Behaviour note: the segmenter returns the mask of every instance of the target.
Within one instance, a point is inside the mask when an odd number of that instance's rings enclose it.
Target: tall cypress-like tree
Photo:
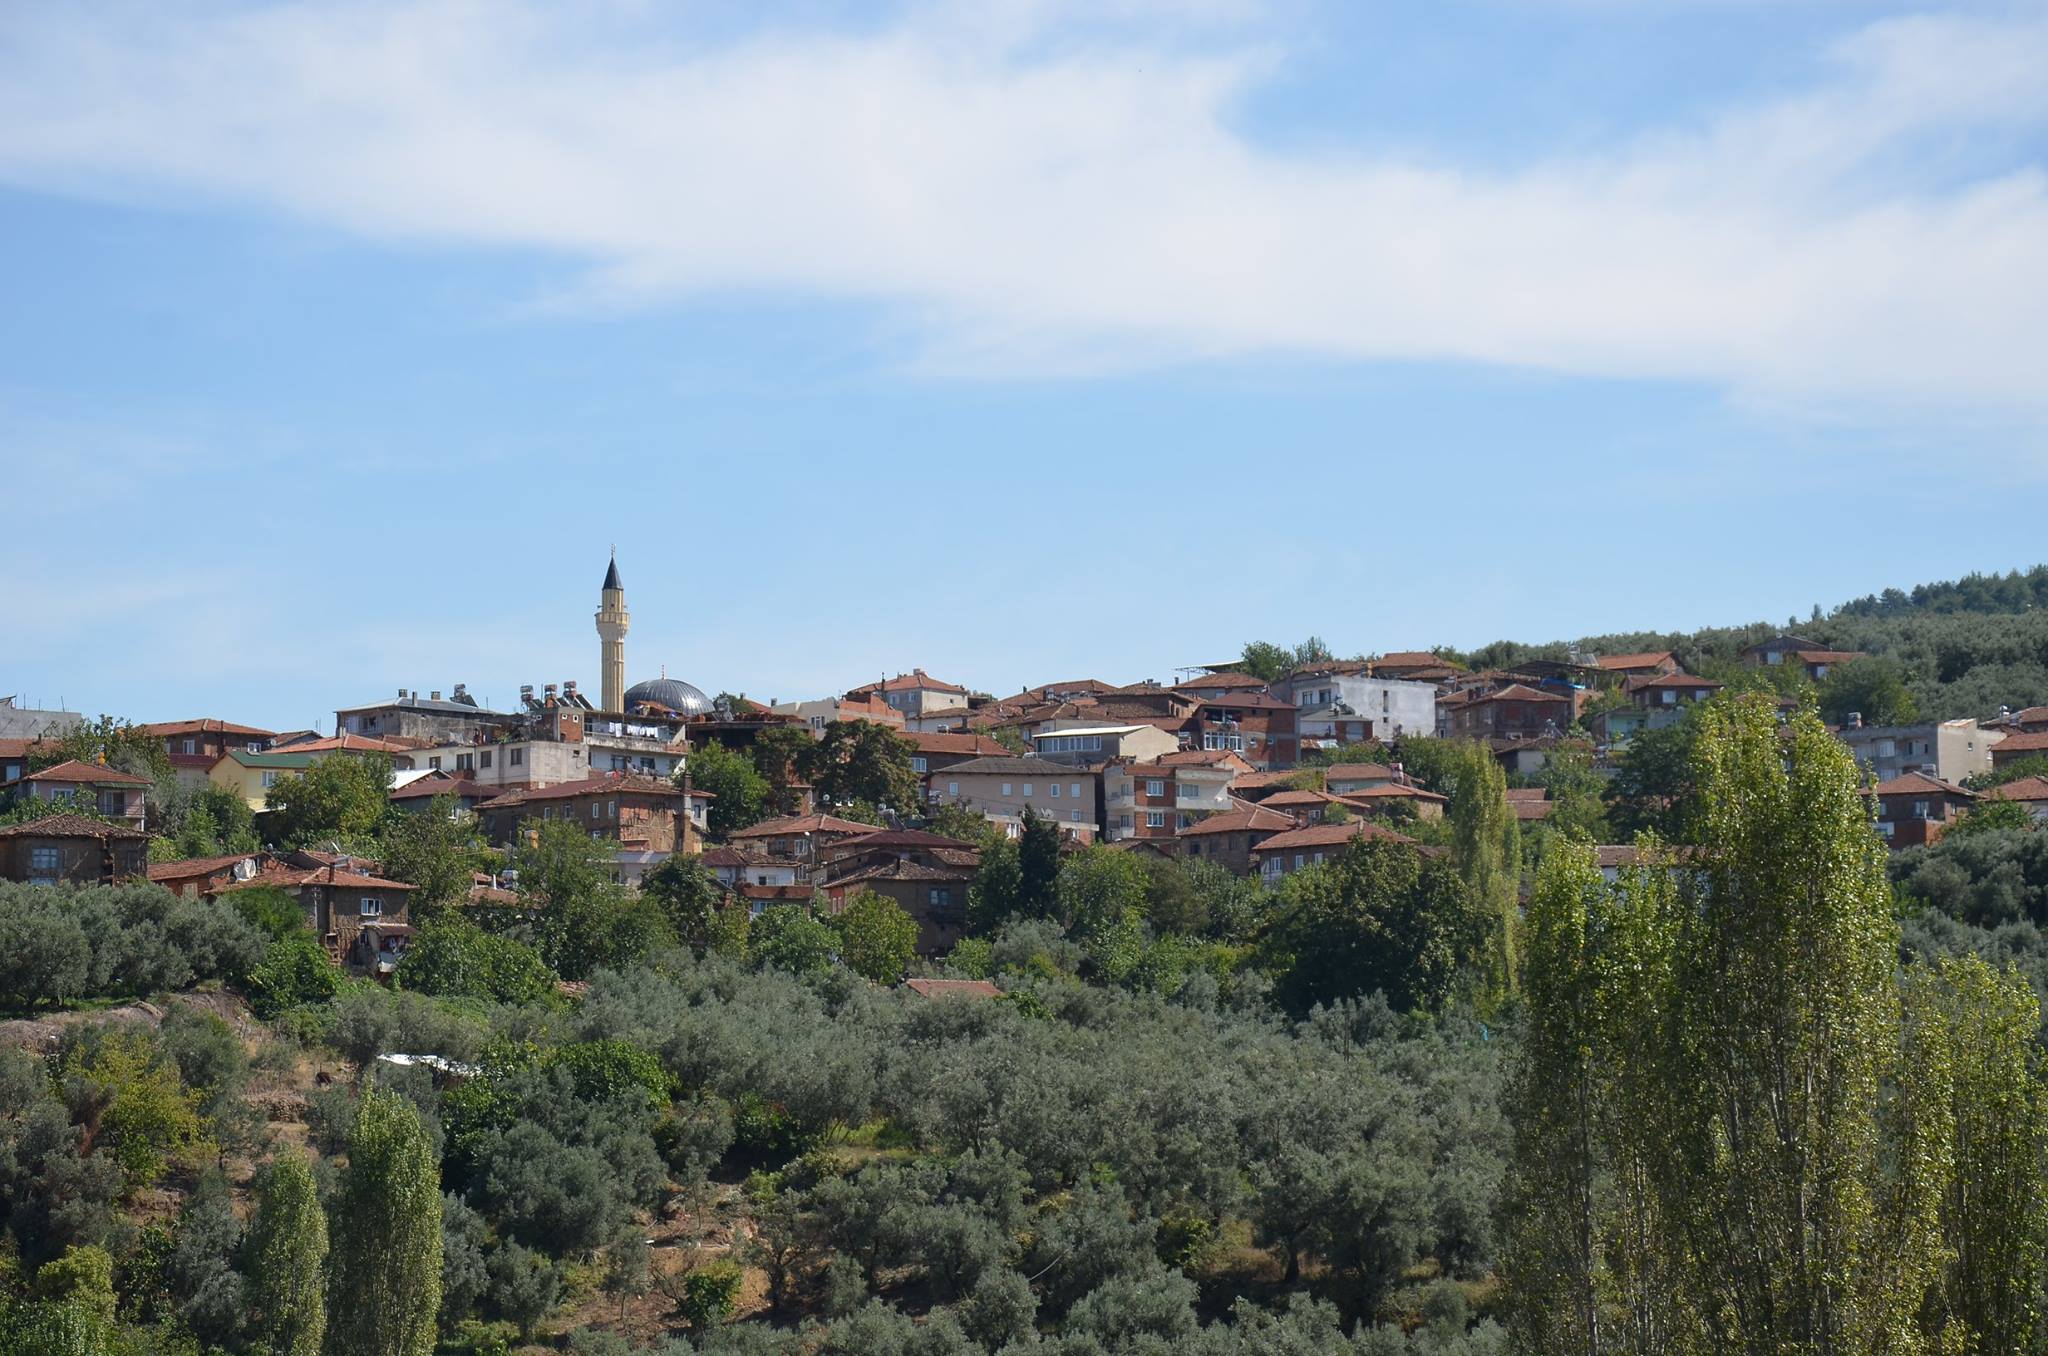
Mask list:
[[[2043,1263],[2043,1087],[2032,1039],[2041,1015],[2030,991],[1968,962],[1910,978],[1902,1005],[1892,901],[1851,758],[1808,709],[1782,729],[1768,698],[1718,700],[1698,713],[1686,846],[1649,859],[1603,894],[1570,850],[1546,870],[1531,906],[1527,1043],[1513,1101],[1518,1147],[1507,1200],[1509,1305],[1527,1350],[1538,1353],[1740,1353],[1825,1356],[2021,1351],[2031,1342]]]
[[[1519,969],[1516,953],[1519,924],[1520,848],[1519,825],[1506,798],[1505,774],[1486,746],[1473,741],[1462,745],[1450,807],[1454,859],[1477,907],[1489,918],[1492,936],[1489,948],[1489,972],[1495,994],[1510,993],[1518,981]]]
[[[252,1324],[262,1349],[276,1356],[319,1356],[326,1327],[326,1268],[329,1245],[326,1219],[311,1171],[303,1158],[295,1154],[280,1155],[263,1176],[255,1215],[245,1242],[245,1271],[248,1277]]]
[[[1530,1351],[1596,1353],[1610,1350],[1600,1303],[1602,1215],[1596,1197],[1599,1187],[1600,1035],[1592,924],[1604,890],[1592,848],[1567,841],[1548,853],[1538,872],[1526,919],[1524,992],[1528,1016],[1522,1033],[1521,1060],[1509,1089],[1508,1103],[1514,1127],[1514,1150],[1502,1204],[1507,1236],[1506,1270],[1529,1281],[1511,1292],[1510,1328],[1521,1345]]]
[[[2048,1144],[2048,1100],[2040,1075],[2040,1004],[2029,984],[2013,973],[2000,974],[1975,957],[1962,957],[1910,974],[1904,991],[1909,1051],[1914,1055],[1900,1100],[1921,1123],[1910,1137],[1919,1157],[1947,1170],[1925,1193],[1924,1221],[1901,1221],[1938,1232],[1940,1271],[1926,1312],[1941,1349],[1980,1353],[2034,1351],[2044,1265],[2048,1265],[2048,1195],[2044,1195],[2043,1150]]]
[[[413,1105],[400,1096],[371,1090],[364,1093],[348,1148],[348,1163],[335,1200],[327,1346],[328,1356],[432,1356],[440,1295],[442,1237],[439,1168]]]

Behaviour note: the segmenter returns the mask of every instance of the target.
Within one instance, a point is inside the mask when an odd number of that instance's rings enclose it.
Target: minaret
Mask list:
[[[624,639],[631,625],[617,568],[615,550],[602,585],[600,610],[596,613],[595,624],[602,643],[601,670],[601,710],[610,713],[623,713],[625,685]]]

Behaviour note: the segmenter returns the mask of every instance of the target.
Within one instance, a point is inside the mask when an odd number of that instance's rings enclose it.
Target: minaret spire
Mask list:
[[[601,640],[601,698],[603,711],[623,714],[625,684],[624,640],[631,624],[616,563],[615,545],[601,589],[601,604],[596,616],[596,628]]]

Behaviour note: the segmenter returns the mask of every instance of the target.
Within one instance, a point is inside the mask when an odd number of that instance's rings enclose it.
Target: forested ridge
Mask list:
[[[1861,652],[1895,665],[1922,718],[1993,717],[2002,705],[2016,709],[2048,703],[2048,565],[2025,571],[1983,575],[1872,594],[1823,612],[1817,604],[1807,616],[1686,632],[1617,633],[1542,644],[1500,641],[1465,654],[1446,648],[1439,652],[1479,667],[1501,666],[1532,658],[1565,659],[1573,649],[1592,656],[1671,649],[1689,671],[1718,679],[1734,674],[1743,647],[1788,631],[1825,648]]]

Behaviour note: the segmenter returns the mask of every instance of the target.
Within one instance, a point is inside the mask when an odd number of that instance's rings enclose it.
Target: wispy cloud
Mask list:
[[[928,366],[1002,374],[1265,352],[1499,363],[1573,373],[1700,380],[1758,399],[1986,404],[2036,414],[2048,400],[2048,176],[2024,153],[1960,154],[2048,123],[2048,10],[2036,4],[1993,18],[1930,15],[1864,25],[1822,55],[1810,90],[1692,127],[1648,128],[1627,144],[1497,172],[1441,162],[1277,153],[1244,134],[1235,115],[1243,95],[1285,75],[1284,43],[1240,4],[1212,4],[1197,18],[1134,0],[1076,30],[1076,6],[1012,2],[971,21],[916,7],[873,30],[771,31],[701,43],[654,31],[632,6],[496,5],[445,3],[228,9],[17,7],[0,23],[0,177],[54,191],[194,195],[283,211],[375,238],[545,250],[588,265],[589,295],[639,306],[729,290],[870,300],[890,306]]]

